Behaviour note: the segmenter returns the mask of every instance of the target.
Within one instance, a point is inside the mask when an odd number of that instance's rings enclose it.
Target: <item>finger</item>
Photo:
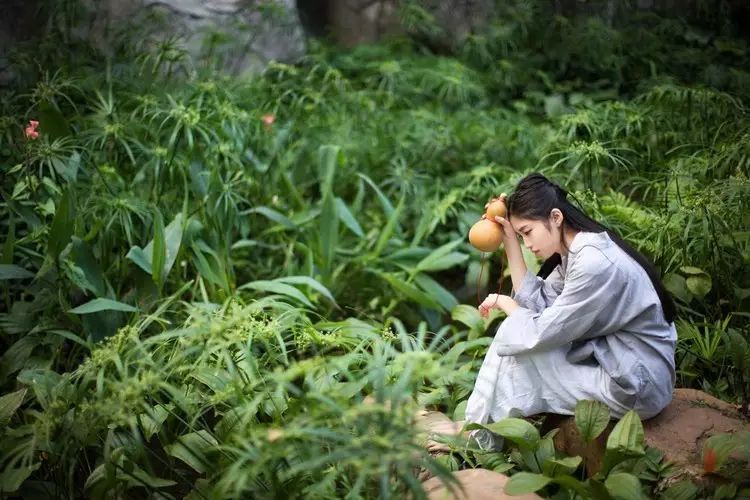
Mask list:
[[[433,442],[427,446],[427,450],[432,453],[437,452],[445,452],[450,451],[450,449],[447,445],[436,443]]]
[[[502,217],[498,216],[495,217],[495,222],[496,222],[501,225],[506,232],[512,232],[513,228],[509,221],[506,219]]]

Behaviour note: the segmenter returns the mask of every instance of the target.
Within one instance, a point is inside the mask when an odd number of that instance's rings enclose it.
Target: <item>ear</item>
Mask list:
[[[559,228],[560,227],[561,227],[563,223],[564,217],[562,213],[558,208],[555,208],[551,210],[550,215],[550,219],[555,226]]]

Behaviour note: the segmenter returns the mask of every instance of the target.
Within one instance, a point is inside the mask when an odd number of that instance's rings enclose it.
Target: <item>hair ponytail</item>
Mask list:
[[[567,199],[567,193],[564,189],[548,180],[544,175],[537,173],[533,173],[523,178],[518,184],[514,192],[507,198],[508,218],[511,214],[533,220],[547,220],[552,209],[557,208],[562,212],[564,219],[564,224],[576,231],[595,232],[606,232],[613,241],[642,267],[650,278],[660,300],[666,321],[672,323],[676,317],[676,309],[673,299],[662,283],[657,271],[649,260],[614,232],[590,217]],[[543,263],[537,275],[546,278],[561,262],[561,255],[556,253]]]

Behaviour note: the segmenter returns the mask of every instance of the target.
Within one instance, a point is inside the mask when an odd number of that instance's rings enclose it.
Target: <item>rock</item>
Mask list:
[[[675,389],[673,396],[673,402],[658,415],[643,422],[646,444],[663,452],[665,460],[673,462],[676,467],[684,472],[694,475],[702,473],[701,452],[704,441],[713,435],[727,433],[733,433],[750,430],[750,425],[740,414],[737,407],[695,389]],[[607,437],[616,423],[612,421],[605,431],[591,444],[584,443],[575,425],[573,417],[550,415],[544,425],[545,430],[559,426],[560,430],[555,437],[555,448],[569,456],[579,455],[583,458],[589,476],[595,473],[601,468]]]
[[[374,43],[389,35],[400,32],[396,0],[369,1],[357,0],[340,0],[329,2],[329,21],[334,35],[337,42],[346,47],[353,47],[362,43]]]
[[[288,63],[295,62],[306,53],[307,47],[305,32],[299,19],[295,0],[81,0],[76,17],[62,13],[53,19],[60,25],[70,23],[70,38],[90,43],[105,52],[113,50],[116,40],[123,32],[130,33],[134,41],[164,40],[173,37],[199,63],[207,63],[210,68],[232,74],[261,71],[272,60]],[[51,19],[44,19],[41,0],[12,0],[8,7],[0,5],[0,81],[7,83],[13,80],[12,68],[6,68],[5,51],[34,36],[42,36],[45,24],[51,24]]]
[[[644,422],[645,439],[647,444],[664,452],[665,458],[673,462],[679,467],[691,472],[702,471],[700,459],[703,444],[706,439],[716,434],[733,433],[750,430],[750,425],[741,416],[737,408],[725,402],[715,398],[701,391],[690,389],[677,389],[674,394],[672,403],[657,416]]]
[[[399,10],[404,4],[398,0],[325,0],[315,1],[297,2],[300,15],[308,31],[316,35],[329,35],[340,44],[346,47],[353,47],[360,44],[377,42],[395,34],[403,34],[404,28],[401,22]],[[445,48],[461,43],[469,34],[480,31],[496,11],[493,0],[424,0],[418,4],[434,19],[440,34],[434,33],[435,39],[429,41],[437,46]]]
[[[511,496],[504,493],[505,486],[509,478],[503,474],[484,469],[468,469],[453,473],[453,477],[458,481],[458,485],[453,485],[454,491],[441,482],[440,478],[434,477],[422,483],[428,499],[433,500],[531,500],[543,498],[535,494],[528,494],[517,496]]]
[[[165,29],[158,37],[179,36],[188,52],[199,61],[210,53],[210,64],[228,73],[236,74],[261,71],[269,61],[294,62],[306,52],[305,35],[297,14],[294,0],[274,0],[270,2],[261,0],[210,0],[206,1],[190,0],[132,0],[125,2],[118,0],[100,0],[99,22],[96,26],[124,23],[129,19],[137,19],[139,23],[158,18]],[[221,41],[214,48],[207,50],[205,42],[218,33]],[[94,27],[94,35],[99,35]]]

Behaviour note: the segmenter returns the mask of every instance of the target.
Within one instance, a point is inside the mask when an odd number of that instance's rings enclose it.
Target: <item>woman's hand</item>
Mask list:
[[[489,311],[494,308],[503,310],[508,316],[512,314],[518,306],[517,302],[507,295],[493,294],[489,294],[478,307],[481,316],[485,318],[489,315]]]
[[[500,224],[503,230],[503,239],[506,244],[509,242],[514,243],[518,243],[515,233],[515,231],[510,221],[502,217],[495,217],[494,222]],[[494,198],[484,205],[485,210],[489,207],[490,203],[496,200],[501,200],[507,206],[507,193],[501,193],[498,197]],[[486,214],[483,214],[481,218],[486,219]]]
[[[497,216],[494,221],[499,224],[500,224],[503,230],[503,241],[505,245],[512,244],[520,246],[515,230],[509,220],[505,218]]]

